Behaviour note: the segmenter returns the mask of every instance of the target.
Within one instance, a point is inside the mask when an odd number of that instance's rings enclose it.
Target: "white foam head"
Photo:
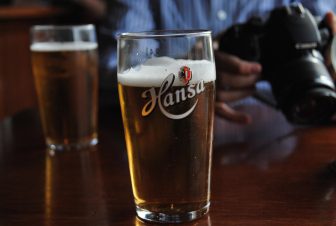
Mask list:
[[[178,60],[167,57],[158,57],[156,58],[152,58],[148,60],[143,64],[135,68],[132,68],[128,70],[118,74],[118,82],[123,85],[129,86],[144,87],[160,87],[162,83],[168,75],[172,73],[177,75],[181,67],[185,66],[189,67],[192,72],[192,79],[189,84],[195,84],[202,80],[206,82],[214,81],[216,78],[215,67],[215,63],[205,60],[186,60],[178,59]],[[183,82],[178,79],[175,79],[174,86],[182,86]]]
[[[43,43],[33,43],[30,47],[31,51],[36,52],[49,52],[68,51],[72,51],[91,50],[96,49],[98,45],[96,44],[98,43],[90,42],[47,42]]]

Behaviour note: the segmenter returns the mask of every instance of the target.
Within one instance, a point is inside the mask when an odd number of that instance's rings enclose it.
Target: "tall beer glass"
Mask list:
[[[53,152],[67,150],[84,148],[97,144],[97,112],[98,90],[98,68],[97,45],[95,33],[95,29],[93,25],[82,25],[80,26],[34,26],[31,30],[31,47],[33,71],[39,104],[40,115],[48,149]]]
[[[213,134],[214,102],[215,82],[216,78],[210,31],[193,30],[191,31],[163,31],[139,33],[125,33],[120,35],[118,39],[118,84],[128,155],[129,164],[137,214],[140,218],[148,221],[174,223],[193,220],[207,213],[209,209],[210,187],[210,176]]]

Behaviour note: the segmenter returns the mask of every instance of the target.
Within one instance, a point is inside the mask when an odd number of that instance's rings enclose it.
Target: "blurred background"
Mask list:
[[[39,24],[82,24],[91,23],[97,25],[103,20],[105,12],[105,6],[103,2],[99,0],[0,0],[0,120],[8,116],[25,109],[37,107],[37,102],[31,66],[30,51],[30,30],[31,26]]]

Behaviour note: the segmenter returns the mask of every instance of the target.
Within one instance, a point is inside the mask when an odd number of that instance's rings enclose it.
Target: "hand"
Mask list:
[[[325,16],[325,18],[324,18],[327,24],[333,33],[334,34],[336,34],[336,15],[332,12],[328,12]]]
[[[324,19],[334,35],[336,34],[336,15],[332,12],[328,12],[325,16],[325,18]],[[329,46],[327,51],[325,59],[326,59],[326,64],[328,68],[332,68],[331,62],[330,51],[330,46]],[[332,69],[330,73],[333,75],[333,79],[335,80],[336,78],[335,73],[335,69]],[[331,121],[335,122],[336,120],[336,115],[335,113],[332,117]]]
[[[260,63],[249,62],[241,59],[235,56],[218,51],[215,51],[216,69],[217,77],[216,86],[217,84],[216,97],[215,110],[218,115],[228,120],[243,124],[247,124],[251,122],[251,117],[245,113],[239,112],[233,109],[227,105],[228,102],[233,101],[249,96],[253,94],[255,90],[255,85],[259,78],[262,69]]]
[[[324,54],[325,62],[326,65],[329,70],[330,73],[334,80],[336,80],[336,68],[334,68],[332,64],[331,53],[331,45],[329,45],[326,50]],[[328,12],[323,19],[334,35],[336,34],[336,15],[332,12]]]

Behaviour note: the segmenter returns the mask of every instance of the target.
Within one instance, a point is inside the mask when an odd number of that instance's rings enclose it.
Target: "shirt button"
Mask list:
[[[217,16],[219,20],[225,20],[227,18],[227,14],[224,10],[220,10],[217,12]]]

